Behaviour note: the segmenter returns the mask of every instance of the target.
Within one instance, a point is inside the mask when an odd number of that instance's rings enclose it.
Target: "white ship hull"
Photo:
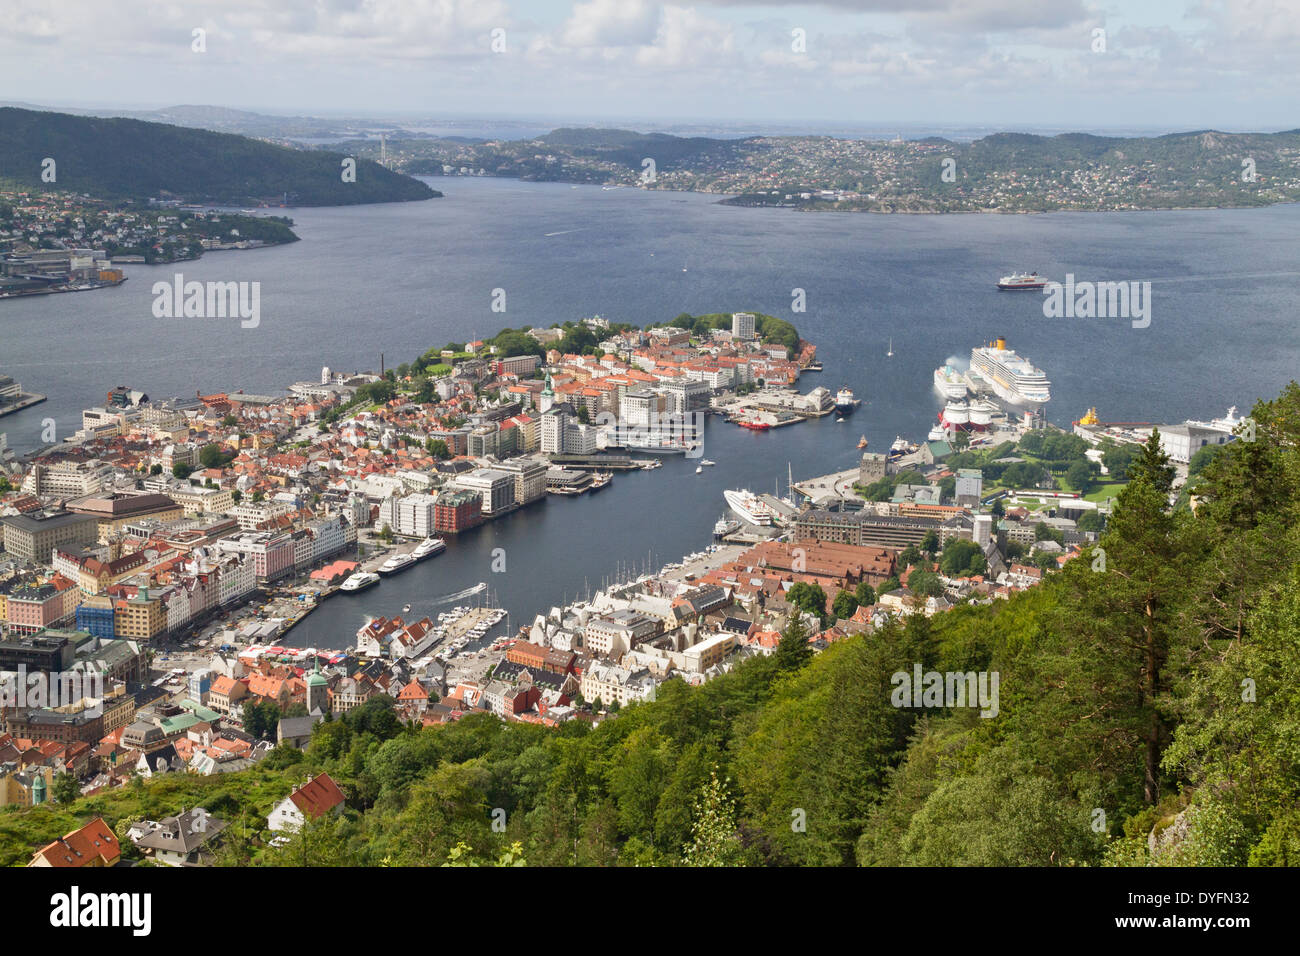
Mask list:
[[[951,426],[963,427],[967,425],[970,419],[969,406],[964,402],[949,402],[945,407],[942,414],[943,421]]]
[[[408,554],[391,558],[378,568],[378,573],[382,576],[390,576],[415,565],[416,559],[412,556]]]
[[[739,491],[727,490],[722,493],[730,508],[741,517],[752,524],[760,526],[770,526],[773,522],[772,515],[761,503],[757,497],[744,490]]]
[[[446,544],[442,539],[434,538],[425,538],[410,554],[417,562],[440,553],[446,549]]]
[[[363,590],[379,583],[380,579],[378,575],[370,572],[359,572],[352,575],[340,585],[340,590],[346,592],[354,592]]]
[[[960,400],[965,398],[968,392],[966,383],[959,373],[947,366],[934,370],[934,385],[943,397],[954,400]]]
[[[994,344],[973,349],[971,356],[971,370],[984,380],[1001,400],[1015,407],[1030,410],[1038,410],[1050,400],[1050,383],[1043,372],[1013,350],[1006,348],[1004,340],[1000,339]]]

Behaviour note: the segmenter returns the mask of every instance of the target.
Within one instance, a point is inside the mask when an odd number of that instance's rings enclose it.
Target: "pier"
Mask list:
[[[45,395],[34,393],[22,393],[15,401],[0,401],[0,417],[18,412],[48,400]]]

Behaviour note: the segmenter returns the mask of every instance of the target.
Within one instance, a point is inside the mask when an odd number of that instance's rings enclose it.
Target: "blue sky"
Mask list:
[[[314,114],[406,114],[752,125],[942,125],[1103,129],[1277,129],[1297,127],[1294,85],[1300,66],[1300,0],[831,0],[818,4],[620,0],[231,0],[201,4],[150,0],[6,0],[6,29],[0,37],[0,99],[66,106],[156,107],[183,103]],[[192,32],[206,30],[206,52],[192,52]]]

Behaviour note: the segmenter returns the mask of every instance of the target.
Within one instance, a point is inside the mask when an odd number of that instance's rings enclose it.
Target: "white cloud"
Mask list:
[[[573,48],[639,46],[653,43],[662,17],[660,5],[640,0],[589,0],[575,4],[570,17],[561,30],[560,42],[562,46]]]

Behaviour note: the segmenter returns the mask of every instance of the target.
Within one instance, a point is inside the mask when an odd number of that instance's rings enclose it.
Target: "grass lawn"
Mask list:
[[[1085,496],[1085,500],[1099,503],[1116,496],[1122,488],[1126,486],[1127,482],[1109,482],[1100,485],[1093,491]]]

